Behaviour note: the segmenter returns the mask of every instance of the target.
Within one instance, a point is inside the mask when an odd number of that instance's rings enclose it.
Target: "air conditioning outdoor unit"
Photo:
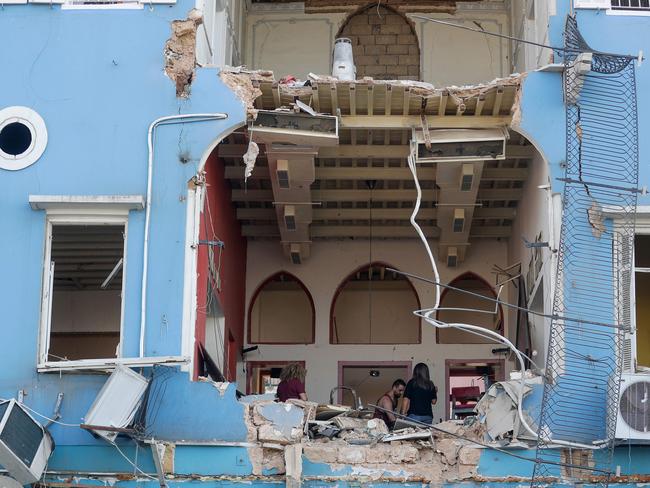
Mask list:
[[[442,162],[446,161],[455,162],[462,162],[492,160],[502,160],[506,158],[506,142],[508,135],[505,130],[497,129],[438,129],[428,131],[428,144],[423,129],[414,129],[412,140],[417,163]]]
[[[32,418],[26,410],[15,399],[0,402],[0,464],[9,472],[10,476],[16,480],[22,485],[30,484],[39,481],[53,449],[53,442],[49,434],[42,425]]]
[[[646,443],[650,443],[650,373],[623,373],[621,380],[620,390],[617,404],[614,406],[617,408],[616,439]]]
[[[118,364],[99,392],[95,400],[86,414],[85,419],[86,426],[96,434],[110,442],[114,442],[117,432],[100,429],[101,427],[118,428],[126,428],[133,420],[148,385],[147,379],[129,368]],[[100,427],[95,430],[91,427]]]

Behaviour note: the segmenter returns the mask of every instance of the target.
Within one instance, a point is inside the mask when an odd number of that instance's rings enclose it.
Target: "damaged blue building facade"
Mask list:
[[[470,54],[466,64],[455,56],[484,35],[422,20],[421,16],[517,37],[552,46],[565,47],[566,16],[575,16],[580,33],[595,52],[629,55],[637,90],[603,93],[604,104],[636,97],[638,176],[634,189],[647,185],[649,174],[650,80],[641,52],[650,52],[650,9],[612,0],[531,2],[526,8],[509,1],[441,2],[359,2],[343,7],[335,2],[178,1],[172,2],[53,2],[5,3],[0,15],[1,62],[4,89],[0,95],[0,155],[1,289],[0,399],[14,399],[50,433],[55,445],[39,483],[59,487],[114,485],[288,486],[521,486],[530,482],[560,486],[577,482],[641,486],[650,478],[648,435],[643,429],[622,439],[610,432],[612,391],[585,391],[568,386],[580,413],[595,405],[592,422],[602,439],[617,439],[611,462],[583,446],[598,433],[556,435],[551,398],[568,393],[543,387],[542,381],[572,374],[570,353],[553,360],[554,351],[579,351],[598,375],[647,375],[649,326],[645,323],[643,235],[650,234],[650,200],[638,193],[636,265],[610,269],[611,305],[600,303],[625,330],[604,333],[617,361],[607,364],[567,328],[561,335],[554,300],[584,300],[571,288],[578,274],[557,281],[564,190],[573,139],[589,138],[588,130],[568,127],[564,53],[502,39],[486,42],[486,55]],[[490,267],[516,265],[528,289],[522,306],[539,314],[522,319],[505,305],[490,324],[533,358],[527,366],[540,380],[524,400],[525,416],[539,429],[540,413],[550,432],[542,443],[528,436],[476,437],[466,425],[430,440],[358,443],[347,438],[307,440],[305,424],[329,398],[330,388],[352,383],[371,405],[373,380],[354,373],[374,367],[383,381],[391,374],[409,375],[415,362],[428,362],[440,396],[433,415],[447,431],[454,407],[454,369],[491,367],[490,383],[505,379],[520,366],[492,343],[462,342],[417,319],[412,339],[392,338],[374,311],[368,312],[369,339],[345,332],[345,290],[414,292],[415,300],[386,298],[388,308],[414,303],[410,310],[433,306],[435,286],[412,279],[369,288],[366,283],[389,276],[391,267],[433,279],[425,252],[408,222],[416,193],[405,161],[413,129],[426,130],[499,130],[508,133],[503,164],[471,160],[419,167],[425,202],[421,223],[441,266],[441,281],[462,283],[471,273],[490,283],[503,303],[517,304],[519,289],[494,279]],[[102,426],[119,435],[110,443],[85,418],[116,364],[143,375],[149,385],[127,426]],[[336,119],[336,144],[302,126],[264,127],[264,114],[298,101]],[[265,401],[278,369],[292,360],[306,364],[309,403],[279,404]],[[587,218],[595,259],[601,259],[599,233],[619,228],[621,214],[610,200],[575,218]],[[357,83],[329,77],[334,36],[353,38]],[[284,309],[303,318],[300,338],[278,326]],[[443,193],[457,182],[458,174],[473,174],[470,192]],[[307,293],[275,307],[264,292]],[[380,300],[351,295],[364,311]],[[600,319],[577,307],[587,329]],[[635,422],[648,428],[649,412],[641,406]],[[278,185],[282,169],[289,173],[289,189]],[[243,183],[250,150],[255,168]],[[300,29],[313,32],[313,38],[296,42]],[[461,216],[463,232],[447,232]],[[394,330],[407,331],[405,313]],[[251,70],[227,68],[244,63]]]

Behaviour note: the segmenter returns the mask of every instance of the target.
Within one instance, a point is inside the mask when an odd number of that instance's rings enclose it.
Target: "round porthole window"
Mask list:
[[[16,106],[0,110],[0,168],[7,170],[19,170],[27,167],[36,162],[42,155],[47,144],[47,129],[41,116],[30,108]]]

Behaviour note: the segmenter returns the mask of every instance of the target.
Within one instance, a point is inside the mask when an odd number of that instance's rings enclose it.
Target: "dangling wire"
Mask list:
[[[489,329],[474,325],[462,323],[447,323],[434,317],[441,308],[440,303],[441,296],[440,289],[440,277],[437,265],[425,235],[416,220],[420,208],[422,196],[421,187],[417,175],[415,156],[411,153],[408,158],[409,168],[413,176],[417,194],[415,205],[410,220],[412,225],[418,234],[427,252],[435,278],[435,304],[432,308],[414,311],[415,315],[423,319],[428,323],[438,328],[454,328],[486,337],[511,349],[515,355],[519,364],[520,374],[520,385],[517,395],[517,410],[519,419],[523,428],[537,440],[540,436],[530,425],[526,419],[523,410],[523,398],[526,385],[524,356],[515,346],[512,342],[502,335]],[[561,445],[585,449],[599,448],[604,446],[589,445],[553,439],[543,439]],[[499,297],[504,284],[500,287],[496,302],[496,307],[500,304]],[[472,295],[477,294],[458,288],[458,291]],[[473,311],[484,312],[484,310],[464,309]]]

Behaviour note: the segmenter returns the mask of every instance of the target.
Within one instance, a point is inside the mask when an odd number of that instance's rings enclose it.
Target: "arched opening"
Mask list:
[[[449,285],[469,293],[449,288],[443,290],[440,301],[440,309],[437,313],[437,320],[449,323],[464,323],[477,326],[500,333],[503,333],[503,311],[501,305],[495,308],[496,293],[490,284],[479,276],[468,271],[454,279]],[[437,343],[442,344],[475,344],[491,343],[495,341],[455,328],[437,328]]]
[[[309,344],[314,342],[315,316],[313,300],[305,285],[297,278],[289,273],[282,271],[272,276],[262,283],[253,295],[249,309],[248,343],[253,344]]]
[[[392,8],[377,3],[373,3],[350,15],[341,28],[337,36],[348,38],[352,41],[354,60],[357,71],[356,78],[360,79],[367,76],[382,80],[399,79],[420,79],[420,52],[417,35],[412,25],[406,17]]]
[[[419,298],[411,282],[402,275],[388,270],[388,264],[375,262],[357,269],[347,277],[339,287],[332,302],[330,324],[330,344],[412,344],[421,342],[420,320],[412,312],[420,308]]]

